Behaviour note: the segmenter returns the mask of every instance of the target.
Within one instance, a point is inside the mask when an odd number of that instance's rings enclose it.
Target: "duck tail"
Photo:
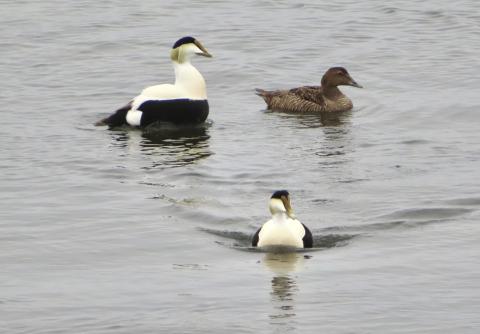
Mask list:
[[[262,89],[256,88],[255,90],[255,94],[263,98],[264,100],[267,104],[268,105],[270,104],[271,96],[270,92]]]
[[[134,101],[132,101],[128,103],[128,104],[117,110],[111,115],[95,123],[95,126],[107,126],[112,127],[121,126],[127,124],[126,121],[126,116],[128,112],[132,107],[132,102]]]
[[[107,122],[107,118],[103,118],[105,119],[102,119],[94,123],[94,126],[103,126],[108,125]]]
[[[268,93],[267,91],[259,88],[255,88],[255,94],[262,97],[266,97]]]

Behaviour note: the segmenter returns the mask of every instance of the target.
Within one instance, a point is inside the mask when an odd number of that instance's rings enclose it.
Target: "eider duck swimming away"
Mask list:
[[[265,100],[268,109],[279,111],[302,113],[341,112],[350,110],[354,107],[352,101],[338,89],[338,86],[345,85],[362,88],[349,74],[345,68],[341,67],[332,67],[326,71],[321,80],[321,86],[306,86],[285,90],[268,91],[261,89],[256,89],[256,94],[260,96]]]
[[[277,246],[283,246],[301,248],[312,248],[313,244],[313,236],[309,229],[296,218],[291,207],[289,193],[285,190],[273,192],[269,204],[269,208],[272,215],[271,219],[262,225],[255,234],[252,241],[252,246],[256,247]]]
[[[199,41],[192,37],[183,37],[174,44],[170,54],[175,72],[175,83],[156,85],[145,88],[141,93],[126,105],[110,116],[96,123],[96,125],[107,125],[111,127],[125,125],[141,127],[157,122],[168,122],[176,124],[197,124],[205,121],[209,112],[205,80],[201,74],[190,62],[191,58],[196,55],[212,57]]]

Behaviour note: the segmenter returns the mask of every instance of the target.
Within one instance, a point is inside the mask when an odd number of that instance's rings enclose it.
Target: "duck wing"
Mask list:
[[[289,91],[290,94],[293,94],[299,98],[318,104],[323,106],[325,104],[325,100],[320,86],[304,86],[302,87],[294,88]]]
[[[282,90],[268,91],[260,89],[256,89],[256,94],[262,97],[265,101],[269,109],[286,111],[291,112],[323,112],[325,109],[325,101],[320,86],[304,86],[302,87],[295,88],[288,90]]]
[[[287,91],[277,91],[273,94],[270,95],[270,99],[269,108],[274,109],[301,113],[308,112],[323,112],[325,103],[319,86],[303,86],[305,87],[294,88]]]

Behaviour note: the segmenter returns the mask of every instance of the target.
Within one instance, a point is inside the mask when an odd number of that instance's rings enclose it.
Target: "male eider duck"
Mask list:
[[[207,57],[212,57],[199,41],[192,37],[183,37],[174,44],[170,54],[175,72],[175,83],[156,85],[145,88],[141,93],[126,105],[110,116],[96,123],[96,125],[107,125],[111,127],[124,125],[139,126],[145,126],[155,122],[169,122],[177,124],[194,124],[204,122],[209,112],[205,80],[198,70],[189,62],[194,55],[199,55]]]
[[[275,191],[270,199],[269,206],[272,218],[263,225],[255,234],[252,241],[252,246],[256,247],[275,246],[286,246],[300,248],[312,248],[313,244],[313,239],[312,234],[306,226],[296,219],[291,208],[289,194],[287,190]]]
[[[346,85],[360,88],[364,88],[353,80],[345,68],[341,67],[331,67],[323,76],[321,80],[321,86],[306,86],[285,90],[268,91],[261,89],[256,89],[256,94],[260,96],[265,100],[268,109],[281,111],[301,113],[316,112],[341,112],[351,110],[353,106],[352,101],[339,90],[337,86]]]

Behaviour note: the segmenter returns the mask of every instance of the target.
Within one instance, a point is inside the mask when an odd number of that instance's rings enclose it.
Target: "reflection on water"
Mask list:
[[[276,117],[280,117],[284,119],[288,120],[289,124],[293,124],[298,127],[303,128],[318,128],[323,127],[342,126],[349,125],[351,121],[352,112],[351,111],[340,113],[333,113],[329,112],[321,113],[307,113],[301,114],[290,112],[281,112],[266,110],[265,114],[271,115]]]
[[[270,324],[275,326],[277,332],[282,333],[295,332],[296,328],[295,296],[298,289],[296,281],[291,274],[302,268],[305,257],[302,253],[290,252],[288,253],[266,253],[263,262],[274,274],[271,280],[271,299],[272,311],[269,316],[270,320]]]
[[[270,320],[270,324],[276,327],[276,332],[281,333],[295,332],[296,328],[295,314],[295,299],[294,301],[295,294],[298,289],[295,280],[289,276],[274,276],[271,281],[272,288],[271,297],[271,301],[273,308],[272,312],[269,316]]]
[[[305,114],[291,113],[287,113],[269,112],[280,117],[288,122],[288,127],[297,127],[303,129],[319,129],[320,133],[313,134],[310,132],[306,135],[311,135],[309,145],[305,150],[312,154],[320,157],[319,163],[323,166],[336,168],[338,164],[341,165],[348,161],[347,154],[353,151],[353,147],[352,142],[354,142],[351,133],[351,121],[352,111],[341,113],[309,113]],[[323,132],[323,138],[320,136]]]
[[[301,1],[303,8],[291,1],[164,1],[160,2],[82,1],[2,1],[4,19],[0,71],[5,77],[0,95],[3,103],[1,142],[0,246],[2,334],[79,332],[86,333],[225,333],[274,333],[278,332],[311,333],[475,333],[478,326],[480,227],[480,166],[479,95],[480,76],[475,72],[479,51],[479,1],[441,1],[420,3],[412,1],[335,1],[328,5],[312,0]],[[90,125],[119,101],[132,96],[144,86],[171,81],[173,73],[168,56],[172,43],[195,26],[195,35],[218,57],[195,64],[206,78],[215,126],[163,134],[131,129],[108,130]],[[252,93],[255,86],[281,88],[319,83],[322,68],[344,64],[370,89],[362,91],[344,87],[357,109],[342,115],[290,115],[258,112],[265,104]],[[267,212],[253,200],[280,186],[297,192],[317,249],[298,254],[296,261],[263,261],[266,253],[250,247],[252,237]],[[213,230],[214,235],[196,228],[200,226]],[[319,22],[335,29],[318,29]],[[315,261],[300,258],[313,254]]]
[[[209,147],[209,123],[193,126],[175,126],[167,124],[157,124],[141,130],[127,129],[123,129],[112,131],[113,143],[116,146],[128,149],[134,147],[133,152],[139,152],[150,158],[151,162],[145,169],[152,169],[170,167],[180,167],[195,163],[200,160],[209,157],[212,153]]]
[[[346,111],[348,112],[339,113],[335,113],[329,112],[321,113],[320,115],[323,126],[338,126],[342,125],[349,124],[351,120],[352,111]]]
[[[322,157],[321,164],[327,166],[332,165],[341,164],[345,162],[345,157],[341,157],[346,155],[352,151],[350,131],[349,127],[342,126],[340,127],[327,127],[323,128],[324,138],[325,140],[322,142],[320,147],[316,147],[315,155]]]
[[[287,275],[293,272],[300,270],[303,266],[305,257],[303,253],[296,252],[294,250],[290,252],[285,252],[279,253],[277,252],[273,253],[271,252],[265,253],[265,256],[262,263],[274,273],[278,275]]]
[[[149,128],[142,132],[143,139],[140,143],[142,152],[148,155],[156,155],[158,152],[162,154],[162,159],[155,161],[152,166],[153,168],[166,166],[176,167],[183,166],[194,163],[211,155],[212,153],[209,148],[208,141],[210,137],[208,134],[208,125],[198,125],[200,126],[182,127],[159,127]]]

